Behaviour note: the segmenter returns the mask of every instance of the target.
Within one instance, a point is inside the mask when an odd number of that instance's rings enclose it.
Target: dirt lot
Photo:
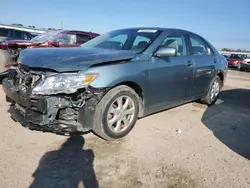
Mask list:
[[[92,188],[98,187],[103,188],[169,188],[228,187],[250,187],[250,72],[230,71],[225,87],[217,104],[209,108],[195,103],[182,106],[147,117],[138,121],[137,126],[123,141],[106,142],[90,134],[83,136],[68,137],[28,130],[12,120],[7,112],[8,106],[4,101],[4,92],[0,89],[0,111],[1,115],[0,148],[0,188],[7,188],[75,188],[79,187]]]

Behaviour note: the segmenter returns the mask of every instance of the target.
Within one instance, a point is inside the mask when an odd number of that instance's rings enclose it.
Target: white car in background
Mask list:
[[[246,70],[250,70],[250,55],[246,55],[248,56],[242,61],[241,62],[239,66],[239,70],[243,71]]]
[[[7,38],[5,37],[0,37],[0,77],[5,77],[3,76],[7,75],[8,70],[12,63],[11,58],[11,57],[8,51],[8,47]]]

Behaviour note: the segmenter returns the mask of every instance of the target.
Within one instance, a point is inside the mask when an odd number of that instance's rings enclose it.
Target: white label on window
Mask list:
[[[141,29],[137,31],[140,32],[146,32],[153,33],[157,32],[157,30],[147,29]]]

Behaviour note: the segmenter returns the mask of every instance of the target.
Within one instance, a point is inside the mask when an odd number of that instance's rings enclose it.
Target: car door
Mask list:
[[[153,111],[157,109],[154,108],[162,108],[174,106],[182,103],[188,100],[190,97],[191,88],[193,80],[193,60],[188,51],[187,46],[187,42],[186,38],[184,34],[180,32],[176,33],[173,33],[167,36],[164,40],[160,46],[172,47],[176,48],[177,52],[177,56],[173,57],[157,58],[159,57],[152,57],[149,67],[150,75],[149,81],[150,85],[150,100],[148,101],[149,109]]]
[[[22,35],[22,31],[13,29],[12,31],[11,29],[11,39],[16,40],[23,40]]]
[[[191,94],[194,98],[196,97],[200,97],[206,93],[215,73],[215,65],[217,60],[216,57],[213,52],[211,47],[207,44],[207,42],[197,35],[193,34],[189,34],[189,40],[190,46],[189,44],[191,54],[193,57],[195,62],[194,73],[194,81]]]

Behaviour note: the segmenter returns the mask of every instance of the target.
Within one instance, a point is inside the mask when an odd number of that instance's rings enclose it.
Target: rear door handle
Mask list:
[[[193,64],[193,62],[191,61],[189,61],[185,64],[188,66],[192,66]]]

